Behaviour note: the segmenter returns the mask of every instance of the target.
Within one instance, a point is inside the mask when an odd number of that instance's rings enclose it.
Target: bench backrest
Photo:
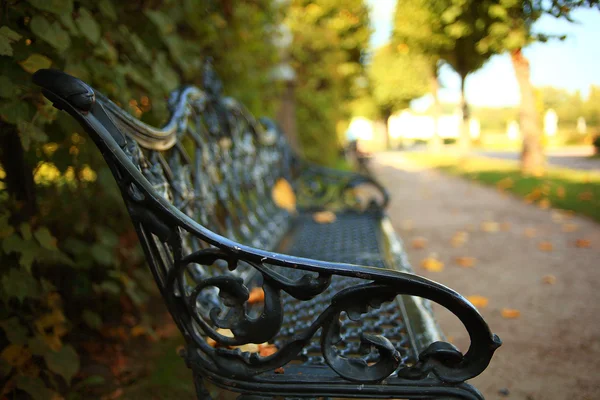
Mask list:
[[[99,131],[105,128],[128,157],[134,167],[140,171],[157,193],[181,211],[210,231],[239,243],[265,250],[273,250],[289,227],[290,214],[274,204],[271,193],[273,186],[281,177],[291,182],[296,174],[298,160],[285,139],[274,123],[267,119],[256,120],[242,105],[233,99],[222,96],[221,83],[208,62],[204,68],[203,89],[186,87],[172,93],[169,102],[171,118],[162,129],[154,128],[133,117],[100,93],[77,79],[59,71],[51,70],[40,71],[33,79],[44,88],[44,94],[62,108],[60,98],[52,99],[58,95],[84,113],[91,112],[101,125],[87,130],[104,155],[122,190],[129,191],[117,164],[107,156],[106,141]],[[173,262],[172,249],[166,248],[164,238],[155,237],[157,232],[147,232],[144,221],[154,218],[145,215],[146,211],[127,205],[134,221],[142,221],[136,227],[156,278],[164,285]],[[209,244],[182,230],[180,234],[184,255],[206,248]],[[203,277],[220,275],[227,269],[225,264],[208,267],[197,266],[196,271]],[[245,277],[245,272],[242,266],[232,273]],[[79,120],[85,128],[86,121]],[[70,112],[77,118],[77,112]]]

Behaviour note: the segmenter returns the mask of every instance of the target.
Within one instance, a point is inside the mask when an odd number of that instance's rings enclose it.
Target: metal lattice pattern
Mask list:
[[[380,225],[381,213],[363,213],[347,212],[338,214],[334,222],[327,224],[321,224],[314,221],[311,213],[304,213],[299,216],[292,229],[290,245],[284,251],[294,256],[307,257],[328,261],[367,265],[379,268],[389,268],[382,259],[380,238],[381,234]],[[378,356],[374,349],[362,349],[358,338],[362,332],[381,334],[385,333],[401,355],[404,363],[415,363],[416,355],[411,345],[409,335],[399,308],[396,303],[387,303],[376,309],[369,310],[358,323],[346,317],[342,320],[341,341],[338,346],[341,355],[348,357],[359,357],[368,362],[374,362]],[[288,296],[285,297],[285,315],[284,324],[276,343],[281,344],[292,337],[298,329],[303,329],[305,324],[310,324],[316,315],[321,314],[330,303],[332,297],[342,289],[360,284],[360,280],[348,277],[335,277],[330,287],[319,298],[304,302],[300,302]],[[299,360],[308,365],[324,365],[324,360],[320,350],[320,332],[302,352]]]

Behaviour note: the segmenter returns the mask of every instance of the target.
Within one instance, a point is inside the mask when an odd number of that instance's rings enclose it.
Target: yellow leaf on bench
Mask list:
[[[280,178],[273,187],[272,192],[272,198],[275,203],[278,207],[282,208],[292,213],[296,213],[296,196],[290,183],[284,178]]]
[[[330,211],[321,211],[319,212],[315,212],[313,215],[313,220],[318,223],[321,224],[325,224],[332,223],[337,219],[336,214]]]

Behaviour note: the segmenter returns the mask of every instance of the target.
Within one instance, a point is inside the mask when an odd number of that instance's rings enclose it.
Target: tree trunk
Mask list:
[[[542,132],[540,119],[536,109],[535,98],[532,86],[530,80],[530,68],[529,63],[522,53],[521,49],[511,51],[511,59],[519,86],[521,97],[520,113],[519,117],[520,121],[520,129],[523,140],[521,159],[521,169],[523,173],[538,175],[544,172],[545,165],[545,158],[542,143]]]
[[[37,206],[35,194],[35,184],[33,178],[33,171],[30,165],[25,161],[25,153],[15,126],[4,123],[0,121],[0,162],[6,174],[4,181],[10,199],[15,205],[14,212],[11,213],[11,224],[16,225],[21,222],[28,221],[37,211]]]
[[[438,94],[439,90],[439,81],[437,75],[437,71],[434,70],[431,79],[431,87],[433,98],[432,117],[434,121],[434,130],[433,135],[429,143],[429,147],[431,151],[435,152],[439,152],[443,146],[443,142],[440,135],[439,128],[439,122],[441,114],[441,106]]]
[[[460,135],[459,140],[459,145],[461,153],[465,154],[469,152],[471,147],[471,139],[469,129],[470,110],[465,96],[465,85],[466,75],[461,75],[461,95],[460,99],[461,117]]]
[[[382,113],[383,122],[385,127],[386,150],[391,150],[392,148],[392,139],[390,135],[389,124],[389,120],[392,114],[393,113],[389,110],[384,110]]]

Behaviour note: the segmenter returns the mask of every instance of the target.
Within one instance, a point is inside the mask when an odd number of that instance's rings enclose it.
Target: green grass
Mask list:
[[[468,178],[486,185],[495,186],[501,191],[512,193],[522,198],[526,201],[544,206],[549,205],[555,208],[572,211],[590,217],[600,223],[600,173],[596,172],[554,167],[548,168],[546,174],[542,176],[527,176],[520,173],[518,162],[472,156],[464,157],[448,154],[409,153],[404,156],[418,165],[435,168],[452,175]]]

